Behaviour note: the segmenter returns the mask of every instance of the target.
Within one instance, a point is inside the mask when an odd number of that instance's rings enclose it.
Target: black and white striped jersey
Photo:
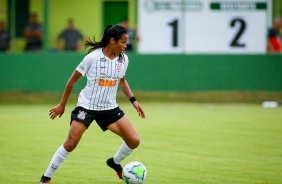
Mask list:
[[[76,70],[84,76],[86,75],[87,81],[85,88],[81,91],[79,96],[77,105],[85,108],[91,110],[108,110],[113,109],[117,107],[116,98],[117,90],[120,80],[120,79],[124,77],[128,66],[128,58],[126,54],[123,54],[123,59],[119,59],[119,57],[117,57],[112,60],[103,55],[102,48],[99,48],[86,55],[79,65],[77,66]]]

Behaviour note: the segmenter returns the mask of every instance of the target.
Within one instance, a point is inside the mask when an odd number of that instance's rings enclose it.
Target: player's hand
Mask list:
[[[140,117],[141,116],[143,118],[145,118],[145,113],[141,105],[136,101],[134,101],[133,104],[134,107],[137,111]]]
[[[59,119],[64,113],[65,107],[63,105],[59,104],[58,105],[51,109],[49,112],[50,119],[55,119],[59,114]]]

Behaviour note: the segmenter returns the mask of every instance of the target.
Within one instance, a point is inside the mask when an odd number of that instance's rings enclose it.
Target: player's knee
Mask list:
[[[76,141],[73,139],[69,139],[65,141],[67,142],[64,143],[64,148],[65,146],[66,151],[70,152],[74,150],[76,147],[78,143],[78,141]]]
[[[132,137],[129,144],[128,145],[129,148],[134,149],[138,147],[140,143],[140,138],[137,134],[136,136]]]

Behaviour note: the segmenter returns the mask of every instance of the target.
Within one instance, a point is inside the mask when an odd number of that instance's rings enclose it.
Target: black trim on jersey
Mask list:
[[[104,102],[105,102],[107,98],[109,89],[111,88],[109,87],[104,87],[103,90],[103,94],[101,96],[101,101]],[[111,70],[112,72],[112,64],[110,60],[108,59],[107,58],[108,64],[107,75],[111,75],[112,77],[111,73],[112,74]],[[102,109],[102,107],[101,106],[100,110],[104,110],[106,109]],[[105,100],[104,98],[105,96]],[[102,103],[104,104],[106,103]]]
[[[95,90],[95,87],[97,83],[97,81],[95,81],[93,85],[92,93],[91,93],[90,101],[89,101],[89,109],[91,109],[91,105],[92,104],[91,102],[93,97],[93,94]],[[95,68],[96,67],[96,75],[97,75],[97,72],[98,70],[97,69],[98,68],[97,65],[98,65],[99,60],[97,60]],[[93,105],[93,109],[94,109],[94,105]],[[95,99],[94,99],[94,102],[95,102]],[[94,103],[93,104],[94,104]]]
[[[107,74],[108,76],[108,72],[106,72],[106,63],[108,64],[107,66],[109,67],[109,61],[110,60],[106,59],[107,61],[108,62],[104,62],[104,67],[105,67],[103,72]],[[105,88],[102,88],[101,92],[102,90],[104,95],[105,92],[106,86]],[[105,104],[104,102],[106,101],[102,99],[104,98],[103,97],[101,98],[102,100],[101,99],[102,104]],[[100,107],[99,106],[100,110],[105,110],[105,106],[104,108]],[[99,97],[99,101],[100,103],[100,99]],[[102,94],[98,95],[101,96],[101,95]],[[104,57],[105,59],[105,56]]]
[[[119,82],[120,79],[115,79],[117,80],[116,83],[117,87],[115,88],[110,89],[112,95],[112,99],[116,99],[114,100],[116,101],[117,90],[119,85],[120,80]],[[113,76],[115,76],[119,77],[120,76],[116,75],[116,64],[117,60],[115,60],[114,63],[113,67],[114,65],[114,69]]]
[[[96,104],[97,106],[97,109],[102,110],[106,110],[101,107],[97,105],[99,105],[98,102],[99,103],[100,101],[101,97],[104,93],[104,89],[103,88],[99,86],[99,81],[97,83],[97,91],[95,92],[99,92],[99,97],[98,95],[97,102],[97,103],[94,103],[93,104],[93,110],[95,105]],[[102,52],[102,54],[104,57],[102,57],[100,58],[104,58],[107,60],[104,62],[100,62],[100,68],[99,72],[101,73],[102,72],[107,74],[106,69],[106,63],[108,63],[109,66],[109,60],[105,58],[105,56],[104,55]],[[99,80],[100,80],[100,76],[101,78],[100,74],[96,74],[99,76]],[[101,69],[101,65],[103,67],[105,67],[105,68]],[[99,89],[99,88],[101,88],[100,92]],[[103,66],[102,65],[102,63],[104,63]],[[102,101],[103,103],[103,100]]]

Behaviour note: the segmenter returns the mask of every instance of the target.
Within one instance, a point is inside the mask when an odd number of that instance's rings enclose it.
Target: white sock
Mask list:
[[[67,156],[70,152],[67,152],[62,144],[57,150],[54,155],[45,173],[44,172],[44,176],[49,177],[51,178],[54,172],[56,171],[66,158]]]
[[[123,160],[133,152],[133,149],[131,149],[127,146],[125,142],[120,146],[119,150],[116,153],[113,158],[115,163],[117,164],[121,164],[119,163]]]

